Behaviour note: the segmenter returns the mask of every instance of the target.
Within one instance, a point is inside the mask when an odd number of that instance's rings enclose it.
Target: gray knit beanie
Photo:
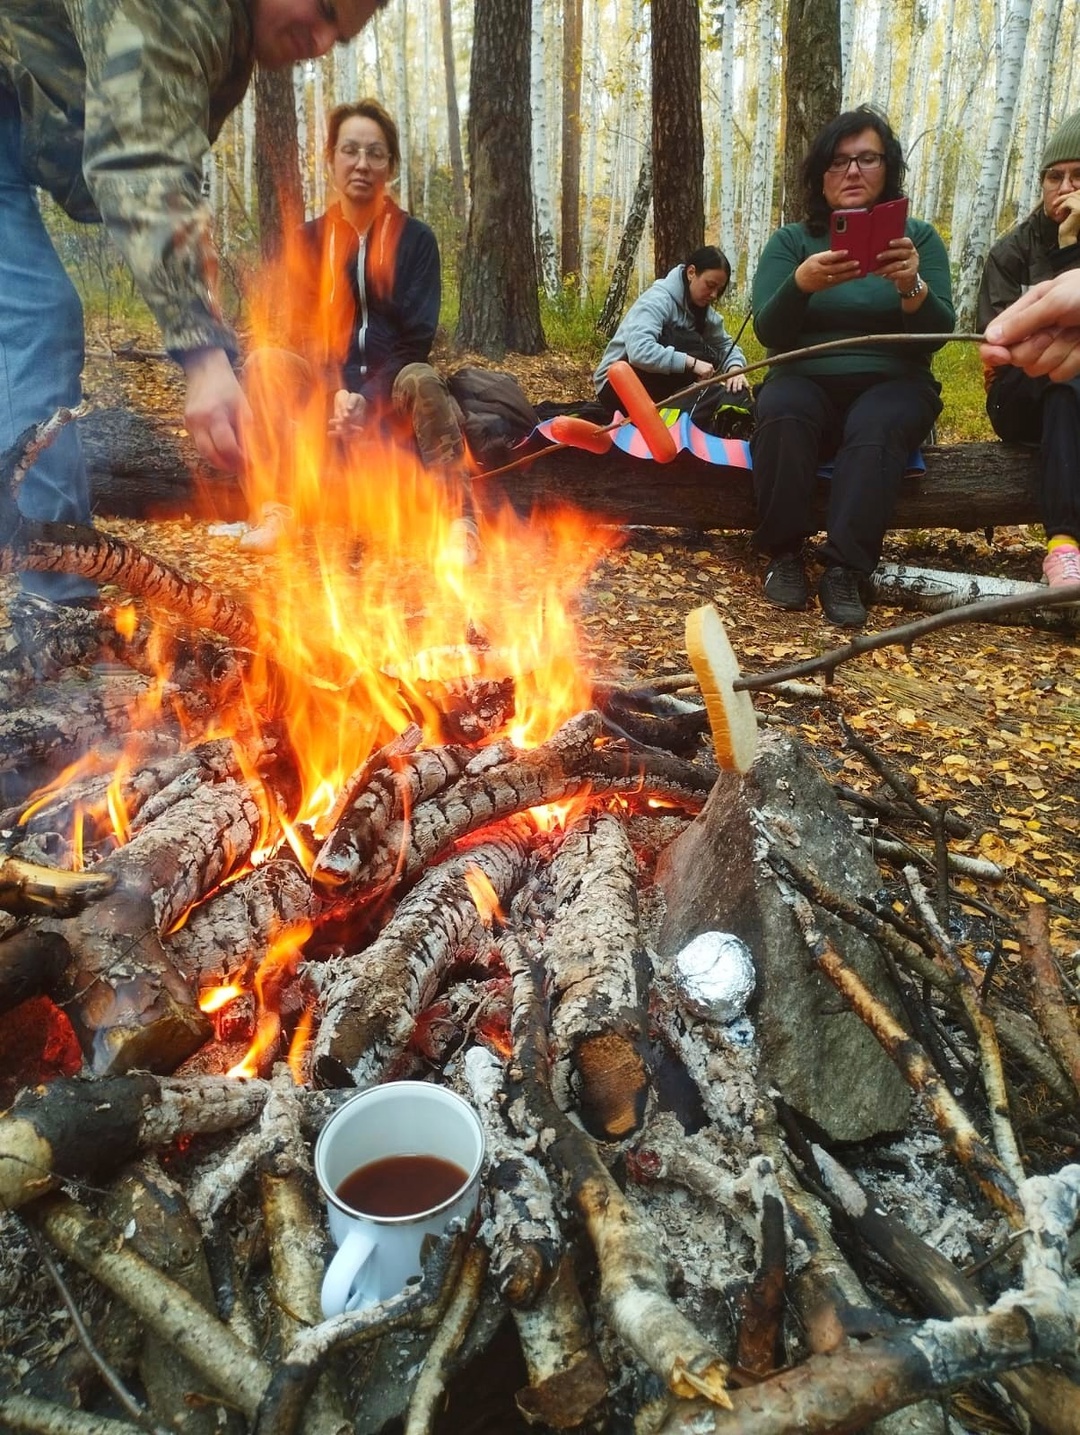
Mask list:
[[[1041,160],[1040,177],[1050,167],[1061,162],[1080,160],[1080,109],[1065,118],[1046,144]]]

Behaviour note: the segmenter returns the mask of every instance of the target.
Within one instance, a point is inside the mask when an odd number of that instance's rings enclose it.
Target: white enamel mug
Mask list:
[[[330,1235],[338,1248],[326,1272],[320,1300],[325,1318],[383,1301],[401,1291],[411,1277],[420,1275],[424,1238],[441,1235],[455,1218],[470,1218],[478,1205],[485,1136],[479,1118],[467,1102],[450,1090],[421,1081],[397,1081],[365,1089],[339,1107],[320,1132],[314,1152],[315,1173],[327,1205]],[[351,1209],[337,1193],[345,1180],[361,1167],[391,1156],[432,1156],[459,1166],[466,1174],[460,1189],[437,1206],[407,1216],[373,1216]]]

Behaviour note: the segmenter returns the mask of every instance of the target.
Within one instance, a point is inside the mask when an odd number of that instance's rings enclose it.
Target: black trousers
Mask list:
[[[1003,441],[1039,444],[1039,498],[1041,519],[1048,535],[1069,535],[1080,544],[1080,376],[1059,384],[1044,376],[1032,377],[1010,366],[997,369],[987,394],[986,411],[995,432]]]
[[[756,406],[757,419],[751,446],[758,525],[753,538],[757,547],[770,556],[797,551],[816,526],[813,509],[817,467],[826,460],[835,460],[828,495],[825,561],[868,574],[876,567],[909,455],[925,440],[943,406],[931,375],[874,380],[872,376],[826,376],[814,378],[775,371],[759,390]]]

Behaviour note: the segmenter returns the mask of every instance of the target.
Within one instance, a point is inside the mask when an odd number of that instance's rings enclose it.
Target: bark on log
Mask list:
[[[754,529],[756,522],[750,471],[716,467],[683,452],[662,468],[650,460],[634,458],[617,450],[601,456],[568,448],[554,450],[527,466],[490,481],[503,486],[508,497],[519,507],[570,502],[587,511],[623,524],[694,529]],[[968,531],[1038,521],[1035,460],[1031,450],[997,443],[980,443],[925,448],[926,474],[904,480],[890,527],[898,529],[945,527]],[[826,482],[821,481],[815,506],[821,530],[825,527]]]
[[[551,865],[557,905],[551,933],[540,951],[552,998],[551,1029],[554,1063],[551,1078],[554,1097],[563,1110],[577,1109],[587,1130],[599,1139],[621,1140],[640,1127],[650,1086],[647,1063],[647,1022],[644,1007],[649,968],[638,923],[637,896],[637,863],[622,820],[606,813],[592,813],[573,826],[561,843]]]
[[[254,1416],[271,1380],[271,1371],[180,1285],[166,1277],[124,1245],[111,1225],[95,1218],[79,1204],[57,1193],[43,1198],[27,1211],[27,1217],[67,1258],[72,1259],[135,1310],[149,1328],[167,1342],[228,1400],[250,1417]]]
[[[137,1066],[168,1072],[206,1040],[212,1030],[160,940],[192,905],[247,860],[262,832],[262,814],[247,785],[229,780],[200,786],[94,869],[116,877],[116,892],[71,920],[48,919],[10,938],[15,953],[34,948],[43,935],[60,935],[69,947],[70,961],[54,997],[65,1006],[90,1067],[99,1074],[118,1074]]]
[[[508,825],[486,842],[474,845],[426,875],[398,907],[396,914],[374,943],[358,954],[306,969],[320,990],[320,1026],[310,1052],[313,1063],[327,1057],[343,1064],[361,1086],[381,1078],[407,1045],[417,1016],[434,996],[457,950],[474,936],[481,921],[465,879],[468,867],[478,868],[489,880],[502,904],[521,880],[528,857],[528,835]]]
[[[567,448],[552,450],[529,465],[495,480],[515,503],[571,502],[588,511],[625,522],[664,527],[743,529],[755,527],[751,476],[747,471],[718,468],[683,452],[664,467],[614,451],[602,456]],[[237,484],[204,473],[192,479],[190,454],[176,454],[169,435],[155,428],[147,434],[127,411],[97,411],[80,422],[93,481],[95,511],[101,515],[177,517],[186,514],[243,519],[248,515]],[[1028,449],[993,442],[925,447],[926,473],[904,483],[892,526],[898,528],[946,527],[966,530],[1038,521],[1034,454]]]
[[[175,1081],[142,1074],[91,1080],[57,1080],[44,1087],[22,1092],[10,1109],[0,1115],[0,1210],[14,1209],[55,1187],[61,1180],[95,1180],[112,1173],[143,1150],[167,1144],[180,1135],[227,1130],[254,1120],[265,1102],[266,1088],[261,1082],[243,1083],[222,1079]]]
[[[359,899],[369,902],[387,894],[396,884],[408,882],[461,838],[505,817],[583,793],[618,793],[641,798],[651,797],[698,812],[717,778],[715,770],[656,753],[637,753],[615,744],[597,749],[592,746],[603,721],[597,713],[583,713],[570,720],[544,745],[488,767],[474,762],[458,781],[402,819],[392,823],[359,874]]]

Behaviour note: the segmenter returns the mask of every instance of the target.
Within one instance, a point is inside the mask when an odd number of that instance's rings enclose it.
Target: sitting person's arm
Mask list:
[[[620,327],[628,362],[636,369],[659,374],[687,374],[688,379],[709,377],[714,367],[674,347],[659,343],[659,337],[667,322],[677,317],[673,300],[661,284],[654,284],[637,298],[627,313]]]

